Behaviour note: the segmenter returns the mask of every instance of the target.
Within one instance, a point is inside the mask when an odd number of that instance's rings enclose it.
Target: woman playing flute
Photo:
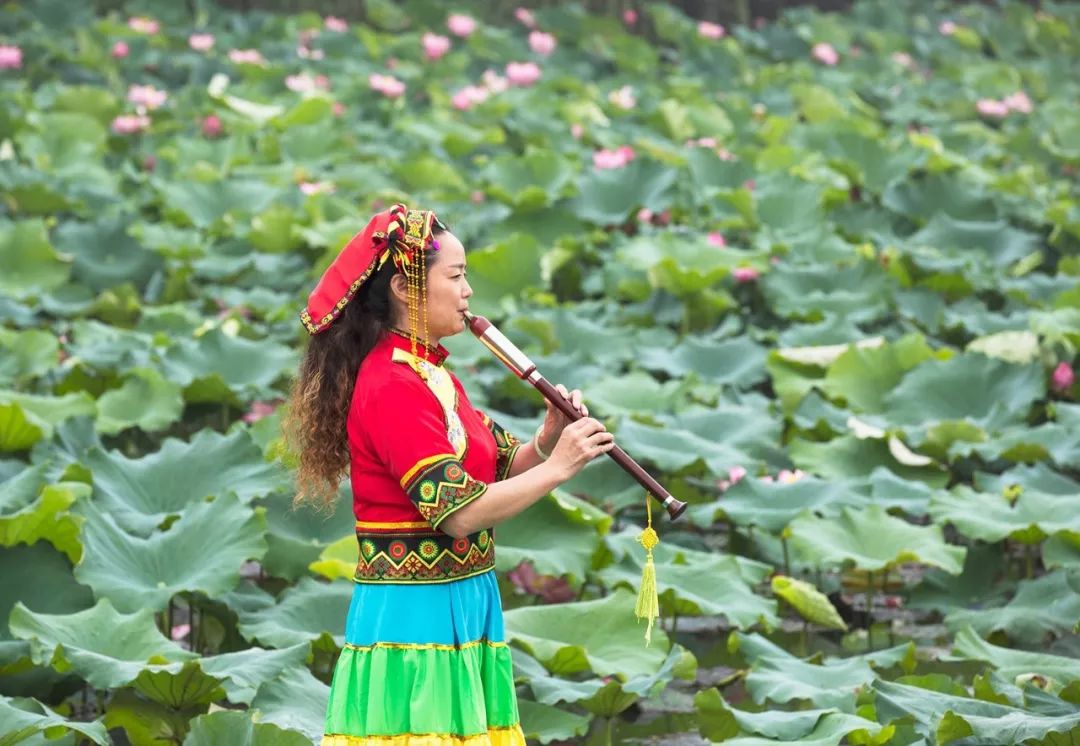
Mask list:
[[[400,203],[376,215],[341,251],[312,292],[301,318],[311,337],[291,393],[286,431],[299,458],[297,500],[330,504],[345,473],[350,476],[359,550],[354,593],[346,624],[345,645],[334,669],[323,746],[406,745],[412,736],[427,745],[524,745],[494,566],[494,526],[526,509],[614,446],[612,434],[588,414],[579,391],[558,390],[583,417],[574,422],[550,403],[534,439],[525,445],[472,405],[460,381],[445,365],[449,353],[439,341],[465,330],[470,290],[463,245],[431,211],[410,210]]]

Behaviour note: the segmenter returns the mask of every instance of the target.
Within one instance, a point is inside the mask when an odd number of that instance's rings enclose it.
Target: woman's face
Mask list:
[[[428,342],[434,344],[443,338],[462,332],[466,325],[463,313],[468,309],[468,299],[472,294],[472,290],[466,278],[466,267],[465,250],[459,239],[449,232],[444,232],[435,236],[440,248],[433,251],[433,263],[426,269]],[[398,299],[398,326],[407,330],[406,284],[404,276],[396,275],[391,282],[393,293]]]

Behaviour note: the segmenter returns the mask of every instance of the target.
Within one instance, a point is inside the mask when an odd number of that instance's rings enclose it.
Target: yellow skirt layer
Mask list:
[[[320,746],[526,746],[526,740],[519,724],[508,728],[492,728],[485,733],[466,737],[436,734],[404,734],[389,736],[370,736],[362,737],[343,735],[324,735]]]

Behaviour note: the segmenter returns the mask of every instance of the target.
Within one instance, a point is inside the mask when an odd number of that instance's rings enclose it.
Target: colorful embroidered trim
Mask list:
[[[354,576],[354,582],[430,583],[447,582],[477,575],[494,567],[494,542],[490,530],[482,530],[459,540],[433,528],[427,522],[414,526],[402,526],[396,523],[378,524],[358,521],[356,534],[359,546],[358,564]]]
[[[525,746],[526,742],[520,724],[508,727],[489,728],[486,733],[470,736],[458,736],[431,733],[421,734],[406,734],[390,736],[370,736],[362,737],[343,735],[324,735],[320,746]]]
[[[343,647],[360,652],[370,652],[377,649],[410,650],[431,650],[453,652],[483,645],[491,648],[506,647],[507,643],[503,641],[492,641],[485,639],[480,639],[455,645],[434,643],[397,643],[381,642],[366,646],[355,645],[347,642]]]
[[[484,423],[491,431],[495,439],[497,450],[496,473],[496,481],[507,479],[515,457],[521,444],[519,440],[511,433],[500,426],[485,414],[481,414]]]
[[[437,528],[445,518],[479,497],[486,491],[488,485],[471,477],[457,458],[453,456],[442,455],[425,459],[409,470],[401,481],[401,486],[416,506],[422,517],[430,521],[433,528]]]

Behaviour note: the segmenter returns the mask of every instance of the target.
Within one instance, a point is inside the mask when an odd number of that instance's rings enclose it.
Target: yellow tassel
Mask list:
[[[647,619],[647,626],[645,634],[646,646],[651,645],[651,632],[654,622],[659,616],[659,603],[656,582],[656,576],[652,550],[659,544],[659,538],[657,533],[652,527],[651,504],[647,495],[647,526],[638,537],[638,541],[642,544],[646,551],[646,561],[644,567],[638,596],[635,606],[635,616],[639,619]]]

